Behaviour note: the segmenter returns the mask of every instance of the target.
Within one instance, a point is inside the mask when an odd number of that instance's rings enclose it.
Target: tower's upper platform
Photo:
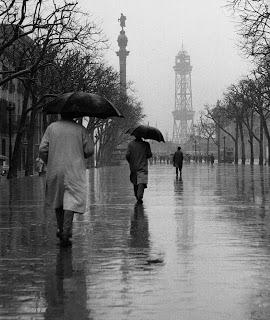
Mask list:
[[[190,57],[187,53],[186,51],[183,50],[179,51],[175,58],[175,66],[173,67],[174,71],[183,75],[191,73],[192,69],[192,67],[190,64]]]

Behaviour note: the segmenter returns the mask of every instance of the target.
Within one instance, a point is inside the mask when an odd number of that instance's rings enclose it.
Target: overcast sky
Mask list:
[[[147,116],[145,123],[149,121],[150,125],[156,125],[166,134],[172,135],[173,121],[172,112],[174,108],[174,86],[175,76],[173,68],[175,57],[181,48],[183,40],[184,48],[191,57],[191,63],[193,67],[192,74],[193,109],[199,114],[205,104],[215,104],[216,100],[222,97],[222,93],[230,84],[234,83],[247,73],[250,68],[249,62],[242,56],[238,46],[239,38],[236,34],[236,26],[228,11],[224,8],[225,0],[169,0],[165,1],[159,0],[79,0],[80,7],[87,10],[101,25],[110,42],[110,48],[105,56],[109,63],[119,70],[119,61],[115,53],[118,49],[117,38],[121,29],[118,20],[122,12],[127,17],[125,30],[128,38],[127,50],[131,51],[127,59],[127,80],[134,82],[135,93],[143,103],[144,112]]]

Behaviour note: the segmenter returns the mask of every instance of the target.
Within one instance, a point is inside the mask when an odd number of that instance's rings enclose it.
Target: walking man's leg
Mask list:
[[[134,189],[134,194],[137,200],[138,200],[138,195],[137,197],[138,189],[138,185],[135,184],[133,185]]]
[[[144,190],[145,188],[144,184],[141,183],[139,184],[138,185],[137,195],[138,203],[142,203],[143,201]]]
[[[59,207],[61,208],[56,208],[55,210],[57,225],[58,229],[56,235],[57,237],[61,238],[63,230],[64,214],[64,212],[63,207]]]
[[[64,212],[64,216],[63,229],[61,241],[61,245],[66,246],[67,246],[71,245],[71,241],[69,239],[72,235],[72,230],[73,222],[74,212],[69,210],[65,210]]]

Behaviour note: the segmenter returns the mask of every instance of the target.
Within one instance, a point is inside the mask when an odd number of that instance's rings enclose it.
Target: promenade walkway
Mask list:
[[[72,248],[62,249],[56,244],[54,212],[43,208],[44,179],[37,176],[8,181],[1,177],[0,184],[0,320],[32,320],[36,319],[65,320],[106,320],[110,319],[125,320],[227,320],[270,319],[270,174],[269,167],[195,164],[184,165],[182,181],[176,179],[173,166],[162,164],[150,166],[149,183],[143,206],[134,206],[135,200],[127,166],[93,169],[89,170],[88,209],[86,214],[77,217],[75,222]]]

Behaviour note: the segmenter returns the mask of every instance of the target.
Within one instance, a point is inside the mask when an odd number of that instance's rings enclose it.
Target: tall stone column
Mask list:
[[[119,19],[118,20],[122,29],[121,30],[117,40],[119,47],[119,51],[115,52],[119,58],[120,74],[120,93],[121,97],[126,97],[126,59],[130,52],[126,50],[128,39],[125,33],[124,29],[125,25],[126,17],[125,17],[122,12],[121,15]]]

